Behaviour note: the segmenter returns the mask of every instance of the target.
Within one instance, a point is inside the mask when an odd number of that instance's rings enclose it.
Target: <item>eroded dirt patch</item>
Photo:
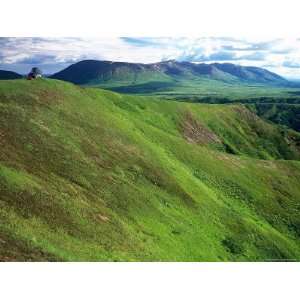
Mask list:
[[[193,117],[193,115],[189,112],[185,113],[185,114],[181,123],[182,134],[187,141],[191,143],[202,144],[216,143],[220,144],[222,143],[218,136],[206,127]]]
[[[104,222],[108,222],[110,220],[109,217],[106,216],[101,214],[98,214],[97,217],[98,220]]]

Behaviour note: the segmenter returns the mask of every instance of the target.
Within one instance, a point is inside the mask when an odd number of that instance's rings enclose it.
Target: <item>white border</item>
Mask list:
[[[300,4],[298,0],[276,0],[272,1],[264,0],[164,0],[86,0],[82,1],[74,0],[10,0],[1,2],[0,36],[78,36],[106,37],[121,36],[223,36],[255,38],[290,37],[299,36],[299,18]]]
[[[56,0],[11,0],[1,2],[0,21],[0,36],[41,36],[45,37],[64,36],[86,36],[99,37],[134,36],[223,36],[257,38],[300,37],[299,15],[300,9],[299,0],[272,1],[254,0],[211,0],[207,1],[195,0],[173,1],[167,0],[109,0],[105,1],[95,0],[76,1]],[[299,263],[209,264],[204,263],[192,264],[164,264],[150,263],[146,264],[100,263],[77,264],[71,263],[65,264],[49,263],[22,264],[0,263],[0,299],[59,299],[152,299],[201,299],[245,299],[299,299],[299,287],[300,270]]]
[[[164,299],[241,299],[245,300],[262,299],[280,300],[285,299],[299,299],[299,287],[300,269],[298,263],[166,263],[25,263],[2,263],[0,267],[1,299],[8,299],[38,300],[69,299],[141,299],[145,300]]]

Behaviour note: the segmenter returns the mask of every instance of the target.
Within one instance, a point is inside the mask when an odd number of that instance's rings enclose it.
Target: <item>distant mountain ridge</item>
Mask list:
[[[70,66],[63,70],[49,77],[67,81],[77,84],[88,85],[95,85],[109,83],[118,83],[123,82],[125,83],[136,84],[154,81],[170,82],[176,80],[190,80],[203,78],[208,79],[222,81],[228,83],[246,83],[285,86],[289,86],[289,81],[278,75],[263,68],[248,66],[242,66],[229,63],[213,63],[209,64],[203,63],[180,62],[172,60],[148,64],[90,60],[83,60]]]
[[[17,79],[22,78],[22,75],[19,74],[15,72],[10,71],[0,70],[0,80],[6,80]]]

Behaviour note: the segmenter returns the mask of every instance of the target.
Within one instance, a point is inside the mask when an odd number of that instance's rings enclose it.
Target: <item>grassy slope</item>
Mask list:
[[[297,84],[291,82],[291,87],[282,87],[274,85],[262,84],[254,84],[253,82],[239,81],[236,77],[232,76],[228,73],[215,73],[212,79],[204,74],[200,78],[190,73],[185,73],[184,77],[175,75],[171,76],[157,72],[145,71],[135,72],[130,68],[124,66],[115,72],[107,72],[100,77],[81,70],[72,70],[64,74],[64,78],[71,82],[78,83],[87,86],[93,86],[128,94],[160,96],[169,99],[173,99],[188,102],[213,103],[246,103],[255,105],[257,113],[262,117],[295,130],[300,131],[300,116],[299,112],[300,102],[300,98],[299,85],[296,89]],[[90,80],[91,77],[96,77],[95,80]]]
[[[128,71],[125,67],[117,71],[119,72],[115,74],[112,79],[111,74],[107,74],[107,79],[105,76],[102,78],[98,78],[94,80],[90,81],[85,85],[89,86],[93,86],[112,87],[129,86],[133,84],[139,85],[146,84],[151,81],[158,82],[164,84],[169,82],[173,82],[171,78],[164,74],[150,72],[145,70],[138,73]]]
[[[252,111],[253,108],[255,112],[262,117],[271,121],[275,123],[281,124],[288,127],[300,132],[300,104],[278,103],[270,103],[266,104],[260,103],[250,104],[249,107]]]
[[[300,202],[300,170],[299,153],[295,141],[300,137],[294,132],[282,132],[276,127],[257,118],[240,105],[201,105],[164,101],[148,97],[126,96],[96,89],[85,89],[59,81],[42,79],[34,81],[17,80],[0,83],[0,260],[136,260],[199,261],[300,259]],[[225,152],[233,152],[241,155],[233,155]],[[282,158],[294,158],[288,161]]]
[[[207,78],[203,77],[198,79],[193,78],[187,79],[174,78],[170,80],[157,78],[148,77],[144,82],[137,82],[133,83],[127,82],[109,81],[94,85],[95,86],[123,93],[145,95],[157,95],[169,98],[181,99],[185,101],[196,102],[219,101],[228,102],[244,100],[254,100],[263,98],[272,99],[279,99],[283,100],[284,98],[295,99],[299,104],[299,89],[295,88],[281,87],[237,82],[227,83],[221,80],[215,80]]]
[[[295,88],[288,88],[263,85],[244,84],[231,82],[231,84],[216,80],[206,79],[205,78],[194,80],[158,80],[148,78],[148,82],[130,83],[128,80],[127,85],[125,82],[109,81],[95,86],[119,92],[130,94],[159,96],[165,98],[178,100],[186,102],[205,103],[246,103],[255,106],[257,113],[262,117],[275,123],[289,127],[300,132],[300,113],[299,115],[300,104],[299,89]]]

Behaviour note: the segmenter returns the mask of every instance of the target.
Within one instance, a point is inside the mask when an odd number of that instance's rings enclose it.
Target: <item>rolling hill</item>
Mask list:
[[[285,86],[290,83],[280,76],[265,69],[254,67],[241,66],[228,63],[197,64],[188,62],[180,62],[173,60],[150,64],[131,63],[106,61],[85,60],[74,64],[59,72],[51,76],[53,78],[68,81],[76,84],[100,86],[102,85],[119,86],[126,86],[161,82],[161,84],[176,84],[177,81],[189,81],[193,80],[206,79],[228,83],[243,83],[262,84],[276,86]]]
[[[200,103],[240,103],[249,104],[262,117],[300,132],[300,116],[299,112],[300,104],[300,96],[299,83],[290,82],[274,73],[262,68],[241,66],[227,63],[198,64],[187,62],[168,61],[152,64],[141,64],[106,61],[85,60],[74,64],[51,76],[54,78],[85,86],[91,86],[103,88],[117,92],[131,94],[159,96],[171,100]]]
[[[0,80],[5,80],[18,79],[22,78],[22,75],[19,74],[15,72],[10,71],[0,70]]]
[[[51,260],[56,261],[245,261],[300,260],[300,143],[299,133],[276,126],[263,120],[240,104],[198,104],[167,101],[160,98],[120,94],[96,88],[85,88],[57,80],[39,79],[31,81],[22,80],[0,81],[0,260],[9,261]]]

